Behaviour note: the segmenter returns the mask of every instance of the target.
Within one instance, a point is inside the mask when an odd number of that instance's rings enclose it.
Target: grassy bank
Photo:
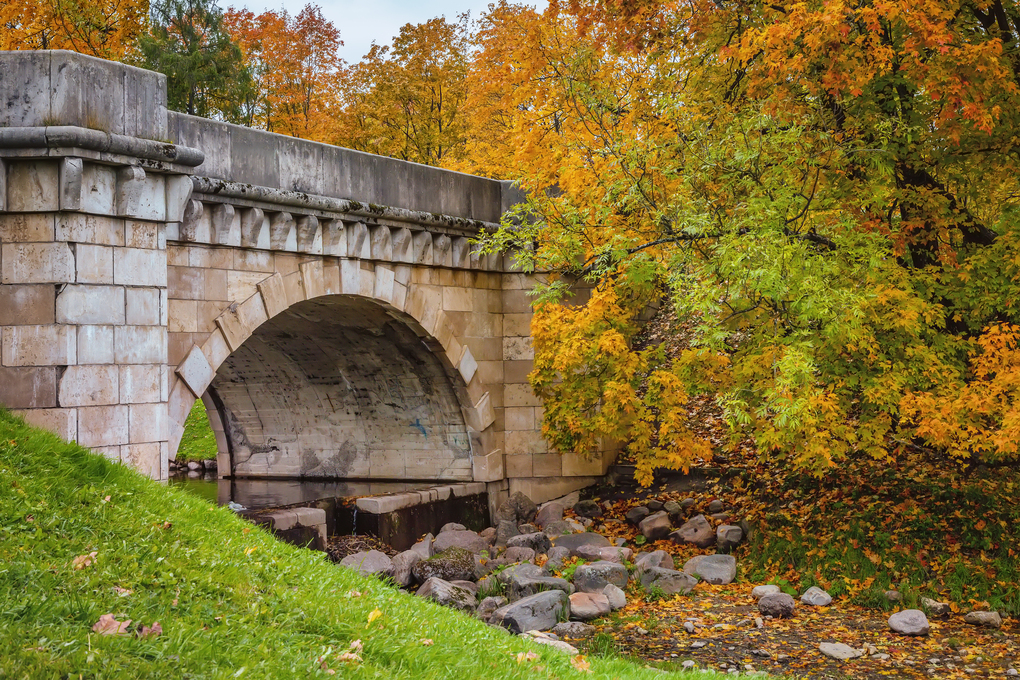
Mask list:
[[[0,676],[14,678],[84,677],[93,678],[291,678],[295,677],[458,678],[580,678],[567,655],[520,640],[468,617],[398,591],[327,562],[322,555],[283,544],[224,510],[156,482],[24,424],[0,409],[0,605]],[[584,677],[659,678],[662,673],[618,659],[590,658],[591,672]],[[158,620],[163,634],[153,637],[98,635],[91,628],[104,614],[150,627]],[[345,662],[337,659],[357,639],[362,643],[359,660]],[[74,558],[95,552],[94,563],[75,569]],[[686,678],[714,677],[707,674],[686,674]],[[532,651],[536,658],[517,656]]]
[[[217,448],[215,439],[207,417],[205,406],[200,398],[194,404],[185,422],[185,429],[175,459],[181,461],[217,459]]]

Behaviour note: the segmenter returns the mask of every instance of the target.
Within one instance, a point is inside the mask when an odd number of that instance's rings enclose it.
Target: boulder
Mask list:
[[[508,547],[500,556],[500,559],[504,560],[509,563],[534,562],[536,555],[535,550],[529,547],[517,546]]]
[[[999,629],[1002,625],[1002,620],[999,612],[989,611],[973,611],[968,613],[964,617],[964,622],[971,625]]]
[[[391,561],[392,565],[392,569],[391,576],[396,584],[402,587],[406,587],[410,585],[415,581],[412,572],[413,567],[422,560],[419,553],[413,550],[407,550],[393,557]]]
[[[579,592],[598,593],[603,591],[606,585],[613,584],[621,588],[625,587],[629,579],[629,575],[625,567],[621,564],[602,560],[595,563],[579,565],[574,572],[574,586]]]
[[[447,531],[465,531],[466,527],[460,523],[451,522],[446,524],[440,529],[439,533],[441,534]]]
[[[497,521],[509,521],[517,525],[529,523],[535,519],[538,510],[537,506],[531,499],[521,492],[516,492],[501,504],[496,514]]]
[[[638,526],[641,532],[648,541],[654,541],[666,538],[669,534],[672,528],[668,514],[662,511],[659,511],[649,515],[640,521]]]
[[[580,653],[578,649],[571,645],[561,640],[556,636],[542,631],[528,631],[518,636],[531,641],[537,644],[548,646],[570,656],[576,656]]]
[[[494,545],[502,547],[507,545],[507,541],[511,538],[520,534],[518,526],[515,522],[508,520],[502,520],[498,522],[496,529],[496,535]]]
[[[693,544],[700,548],[706,548],[714,544],[716,540],[715,532],[710,522],[702,515],[698,515],[685,523],[677,530],[671,533],[670,536],[676,543],[688,543]]]
[[[598,517],[602,515],[602,508],[595,500],[581,500],[574,504],[573,509],[574,513],[579,517],[594,518]]]
[[[376,550],[363,551],[349,555],[340,561],[341,565],[358,571],[364,575],[378,575],[387,577],[392,575],[393,566],[392,561],[388,555]]]
[[[645,505],[650,511],[654,513],[663,510],[664,506],[663,502],[656,499],[651,499],[646,502]]]
[[[752,589],[751,596],[757,600],[759,600],[766,595],[777,594],[782,592],[779,586],[768,584],[770,585],[760,585]]]
[[[477,596],[479,590],[479,586],[475,582],[467,580],[455,580],[450,582],[452,584],[470,591]]]
[[[915,609],[911,609],[893,613],[888,620],[888,625],[892,631],[903,635],[914,636],[925,636],[929,634],[930,626],[927,617],[922,611]]]
[[[462,530],[453,529],[442,532],[437,536],[433,542],[433,554],[440,553],[450,548],[459,548],[474,553],[479,553],[490,548],[489,544],[474,531]]]
[[[819,651],[824,655],[837,660],[847,660],[857,658],[863,655],[861,651],[842,643],[834,643],[824,642],[819,644]]]
[[[635,525],[639,525],[640,522],[651,514],[651,512],[646,506],[637,506],[630,509],[625,515],[628,522]]]
[[[420,561],[412,566],[412,573],[419,582],[423,583],[430,578],[437,577],[445,581],[464,580],[472,580],[476,578],[474,554],[461,548],[454,547],[437,553],[431,558]]]
[[[614,611],[625,607],[627,603],[625,592],[619,587],[611,583],[606,585],[602,592],[607,598],[611,607]]]
[[[525,523],[518,526],[519,534],[528,534],[540,532],[541,530],[537,525],[529,523]]]
[[[417,590],[416,595],[434,600],[441,605],[473,613],[476,608],[476,598],[474,593],[447,581],[436,577],[430,577]]]
[[[612,610],[608,599],[604,594],[598,593],[575,593],[570,596],[570,614],[572,620],[586,621],[608,615]]]
[[[758,608],[760,613],[764,616],[770,616],[777,619],[781,618],[785,618],[793,616],[796,606],[796,602],[793,597],[782,592],[763,596],[758,602]]]
[[[599,546],[581,546],[576,551],[579,557],[592,562],[602,560],[613,562],[620,564],[631,559],[633,552],[628,548],[622,548],[614,546],[605,547]]]
[[[683,509],[681,505],[675,501],[666,501],[664,504],[662,509],[669,514],[671,520],[676,521],[683,513]]]
[[[479,604],[476,613],[477,618],[487,623],[494,612],[501,607],[506,605],[508,602],[506,598],[501,596],[490,596],[483,599]]]
[[[697,583],[697,579],[680,571],[655,567],[650,567],[640,573],[640,581],[645,590],[650,593],[657,588],[667,595],[679,593],[685,594],[690,592]]]
[[[724,509],[724,505],[722,501],[718,499],[713,499],[708,505],[706,510],[710,513],[721,513]]]
[[[552,521],[544,526],[543,531],[550,539],[560,535],[575,533],[578,533],[577,528],[571,521],[561,519],[561,520]],[[583,531],[583,527],[579,528]]]
[[[566,548],[571,551],[571,556],[577,556],[576,550],[583,545],[593,545],[601,547],[607,547],[611,545],[609,540],[605,537],[599,534],[591,532],[580,533],[564,535],[551,540],[553,546]]]
[[[888,590],[883,593],[886,600],[891,603],[896,603],[902,601],[902,595],[899,591],[893,590]]]
[[[428,560],[434,553],[432,546],[434,538],[432,534],[428,533],[423,538],[413,545],[410,549],[416,552],[422,560]]]
[[[496,578],[504,584],[509,584],[512,578],[519,576],[530,578],[536,578],[548,575],[544,569],[533,564],[525,563],[511,566],[497,574]]]
[[[816,586],[813,586],[802,594],[800,599],[802,603],[813,606],[829,606],[832,602],[832,597],[824,590]]]
[[[951,610],[949,603],[939,602],[926,597],[921,597],[921,603],[924,610],[931,616],[940,617],[947,616]]]
[[[504,627],[516,634],[532,630],[547,630],[553,627],[563,618],[569,618],[570,608],[568,595],[559,589],[537,593],[497,609],[489,619],[490,623]]]
[[[542,591],[555,590],[561,590],[569,595],[575,591],[574,587],[565,579],[557,577],[547,576],[530,577],[517,574],[510,578],[508,585],[508,597],[511,602],[516,601]]]
[[[544,530],[550,523],[563,520],[563,514],[565,509],[563,505],[555,502],[551,502],[543,505],[538,511],[535,518],[534,523]]]
[[[737,563],[733,556],[716,554],[717,555],[697,556],[689,560],[682,569],[686,573],[698,577],[710,584],[717,585],[729,584],[735,579]]]
[[[638,574],[650,568],[658,568],[672,570],[674,569],[674,562],[670,554],[661,550],[639,554],[634,558],[635,570]]]
[[[489,527],[479,532],[479,536],[484,540],[491,546],[495,544],[497,531],[495,527]]]
[[[718,552],[723,553],[727,553],[740,544],[744,536],[744,532],[739,526],[723,524],[717,527],[716,532],[716,547]]]
[[[693,508],[696,504],[695,498],[687,498],[680,502],[681,508],[685,510]]]
[[[551,629],[552,633],[561,637],[571,639],[581,639],[590,637],[594,635],[596,630],[593,626],[578,621],[560,622]]]
[[[566,548],[557,546],[549,549],[545,566],[549,569],[553,569],[557,570],[562,568],[564,562],[570,555],[570,550]]]
[[[530,548],[536,554],[547,554],[552,544],[548,536],[541,532],[533,532],[512,537],[507,542],[508,548],[519,547]]]

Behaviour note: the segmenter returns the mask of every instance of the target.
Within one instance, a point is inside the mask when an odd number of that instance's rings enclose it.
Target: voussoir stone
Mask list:
[[[832,597],[824,590],[816,586],[812,586],[802,594],[800,600],[805,604],[813,606],[829,606],[832,602]]]
[[[735,579],[737,566],[736,559],[731,555],[717,555],[697,556],[689,560],[682,569],[685,573],[699,577],[706,582],[715,585],[722,585],[731,583]]]
[[[538,509],[536,504],[531,499],[521,492],[516,492],[500,505],[495,517],[499,521],[510,521],[517,525],[529,523],[533,521],[537,513]]]
[[[607,547],[611,545],[610,541],[606,537],[594,532],[585,532],[583,533],[569,534],[557,537],[552,540],[552,545],[556,547],[563,547],[569,549],[572,556],[577,556],[576,550],[583,545],[592,545],[600,547]]]
[[[971,625],[993,628],[1001,628],[1002,624],[1002,620],[1000,614],[994,611],[974,611],[967,613],[964,617],[964,622]]]
[[[629,575],[626,569],[622,564],[602,560],[589,564],[579,565],[574,572],[574,585],[578,591],[590,593],[602,592],[607,584],[612,584],[621,588],[625,587],[629,579]]]
[[[639,529],[648,541],[654,541],[666,538],[669,534],[672,528],[668,513],[660,511],[649,515],[639,522]]]
[[[535,524],[544,530],[550,523],[563,520],[563,516],[565,508],[562,504],[554,502],[550,502],[541,507],[538,511],[534,521]]]
[[[546,554],[552,545],[548,536],[542,532],[533,532],[512,537],[507,542],[507,548],[520,547],[530,548],[536,554]]]
[[[532,630],[547,630],[553,627],[563,618],[569,618],[569,602],[568,595],[559,589],[537,593],[497,609],[489,619],[489,623],[504,627],[516,634]]]
[[[413,550],[407,550],[393,557],[391,561],[392,565],[392,571],[391,575],[395,583],[403,587],[406,587],[415,581],[412,572],[413,567],[422,560],[419,553]]]
[[[780,592],[763,596],[758,602],[758,608],[760,613],[764,616],[770,616],[774,618],[785,618],[793,616],[796,606],[796,602],[793,597],[785,593]]]
[[[863,655],[861,651],[843,643],[836,643],[824,642],[819,644],[819,651],[824,655],[837,660],[847,660],[857,658]]]
[[[922,611],[915,609],[911,609],[893,613],[888,620],[888,624],[891,630],[902,635],[917,636],[925,636],[929,634],[930,626],[927,617]]]
[[[685,523],[677,530],[673,532],[669,535],[676,543],[688,543],[693,544],[701,548],[706,548],[714,544],[716,540],[715,532],[710,522],[702,515],[698,515]]]
[[[664,594],[689,593],[697,583],[697,579],[680,571],[655,567],[650,567],[640,573],[640,581],[646,592],[651,592],[655,589],[660,589]]]
[[[570,605],[571,619],[574,620],[586,621],[604,616],[611,612],[611,607],[608,599],[603,593],[586,593],[580,592],[570,595]]]
[[[489,544],[474,531],[464,530],[449,530],[439,534],[435,539],[433,543],[433,553],[439,553],[451,548],[459,548],[474,553],[479,553],[490,548]]]
[[[364,575],[372,575],[391,576],[393,567],[391,558],[380,551],[374,550],[355,553],[343,558],[340,562],[341,565],[358,571]]]
[[[753,588],[751,594],[752,597],[758,600],[767,595],[777,594],[782,592],[779,586],[770,584],[766,585],[760,585]]]
[[[431,599],[442,605],[468,612],[474,612],[476,607],[476,595],[469,590],[437,577],[430,577],[417,590],[416,595]]]

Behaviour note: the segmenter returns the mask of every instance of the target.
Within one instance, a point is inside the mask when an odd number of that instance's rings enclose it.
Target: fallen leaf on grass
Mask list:
[[[571,665],[578,671],[580,672],[591,673],[591,664],[585,659],[583,655],[576,655],[570,659]]]
[[[118,586],[112,588],[117,595],[122,597],[130,595],[133,591],[130,589],[123,588]]]
[[[516,660],[518,664],[534,661],[538,659],[538,655],[536,653],[528,651],[530,652],[521,652],[516,655]]]
[[[382,615],[382,611],[376,607],[368,616],[368,620],[366,625],[366,629],[369,626],[377,619]]]
[[[158,621],[153,623],[152,627],[144,626],[144,624],[137,633],[139,638],[145,639],[151,637],[156,637],[162,634],[163,631]]]
[[[88,554],[76,557],[72,560],[71,565],[74,570],[80,570],[88,567],[95,563],[97,558],[97,551],[94,551]]]
[[[433,645],[433,640],[431,639],[421,639],[420,642],[423,646],[429,646]]]
[[[102,635],[127,635],[127,630],[131,623],[131,620],[117,621],[114,615],[108,613],[101,616],[99,620],[92,626],[92,631]]]

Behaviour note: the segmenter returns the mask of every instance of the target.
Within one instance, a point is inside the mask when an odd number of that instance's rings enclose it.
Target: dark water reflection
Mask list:
[[[249,509],[256,509],[301,503],[324,498],[358,497],[434,487],[436,482],[415,482],[351,480],[263,479],[217,479],[211,476],[192,476],[182,474],[170,476],[169,483],[221,506],[235,501]]]

